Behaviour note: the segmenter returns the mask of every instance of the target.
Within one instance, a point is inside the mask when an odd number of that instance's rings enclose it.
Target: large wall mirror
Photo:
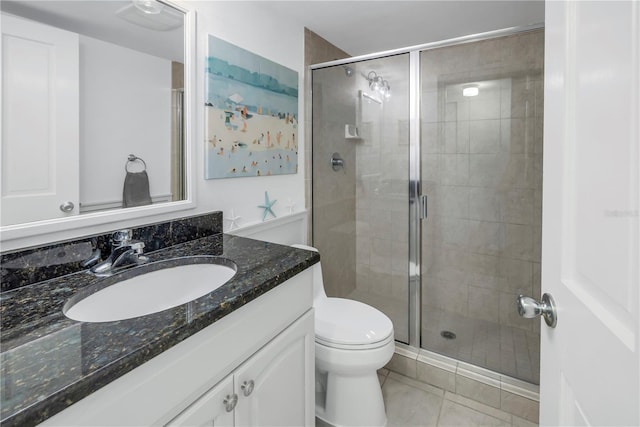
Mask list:
[[[57,224],[57,228],[72,228],[81,218],[97,218],[93,222],[115,220],[169,210],[190,200],[188,164],[189,112],[193,94],[191,88],[195,27],[193,14],[170,2],[151,0],[89,0],[61,1],[3,0],[0,4],[2,15],[2,73],[1,228],[4,239],[26,233],[39,225]]]

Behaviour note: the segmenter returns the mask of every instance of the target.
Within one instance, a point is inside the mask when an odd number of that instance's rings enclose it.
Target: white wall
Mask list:
[[[197,13],[197,78],[196,85],[195,134],[192,147],[194,172],[194,184],[197,207],[189,210],[72,229],[2,242],[2,250],[6,251],[99,233],[119,228],[134,226],[222,209],[226,218],[234,209],[235,215],[243,217],[237,222],[240,226],[261,222],[262,211],[256,207],[264,202],[264,192],[268,191],[271,200],[278,200],[273,209],[278,216],[286,215],[288,199],[294,201],[297,212],[304,207],[305,196],[304,191],[305,162],[304,155],[304,96],[302,79],[304,75],[304,27],[301,23],[277,16],[258,1],[176,1],[180,5]],[[207,37],[208,33],[299,72],[299,153],[297,174],[265,177],[252,177],[217,180],[204,180],[205,129],[204,96],[205,81],[204,74]],[[225,232],[230,223],[225,220]]]
[[[125,165],[128,154],[135,154],[146,161],[152,197],[170,194],[170,160],[171,112],[171,61],[84,36],[80,36],[80,200],[83,206],[99,203],[121,202],[125,172]],[[142,170],[138,163],[128,168],[135,172]]]
[[[290,198],[295,204],[295,209],[299,211],[304,207],[304,97],[302,79],[304,75],[304,25],[274,15],[259,2],[247,1],[218,1],[212,2],[190,1],[181,3],[197,11],[198,42],[197,87],[197,119],[195,157],[198,211],[223,210],[225,218],[234,210],[235,215],[243,217],[237,222],[240,226],[262,221],[262,211],[256,207],[264,202],[264,192],[268,191],[270,200],[278,200],[273,209],[277,216],[282,216],[289,212],[285,206]],[[298,173],[293,175],[284,175],[265,177],[250,177],[230,179],[204,180],[205,127],[204,118],[204,90],[205,84],[204,73],[208,34],[215,36],[299,72],[299,115],[298,128],[299,142]],[[230,223],[225,220],[225,231]]]

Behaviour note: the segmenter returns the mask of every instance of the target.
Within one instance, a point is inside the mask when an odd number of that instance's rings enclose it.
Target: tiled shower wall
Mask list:
[[[353,168],[346,174],[333,174],[329,164],[329,155],[340,148],[343,134],[335,123],[337,119],[331,103],[342,102],[351,105],[352,100],[344,98],[341,94],[349,92],[354,82],[344,78],[344,73],[337,70],[325,83],[324,71],[318,71],[322,75],[313,80],[316,84],[314,89],[311,84],[306,88],[308,99],[312,99],[311,93],[313,89],[313,104],[306,102],[305,142],[305,161],[306,208],[309,213],[310,234],[308,240],[322,252],[326,292],[331,296],[344,296],[355,287],[355,268],[343,270],[344,264],[339,260],[351,261],[355,260],[355,244],[352,237],[355,232],[355,200],[348,188],[353,188],[354,178]],[[351,56],[309,29],[305,28],[305,66],[344,58]],[[340,200],[330,200],[332,189],[341,186]],[[342,217],[332,218],[326,214],[334,209]],[[310,71],[306,70],[305,82],[312,82]],[[329,125],[323,126],[319,120],[329,120]],[[314,189],[311,177],[316,172]],[[319,230],[315,237],[311,234],[313,229]],[[312,206],[311,197],[315,198],[316,207]],[[320,103],[321,98],[330,104]],[[351,107],[345,107],[354,114]],[[319,125],[313,129],[313,123]],[[334,92],[338,97],[334,98]]]
[[[423,301],[422,347],[537,384],[539,372],[539,321],[518,317],[514,303],[518,294],[540,297],[543,99],[543,31],[528,33],[428,51],[421,53],[422,92],[421,96],[422,158],[423,188],[429,199],[430,215],[423,223],[422,259]],[[478,85],[479,96],[462,97],[462,89],[469,84]],[[455,340],[447,340],[440,335],[443,330],[450,330],[458,336]]]
[[[362,96],[356,101],[360,103],[359,127],[363,139],[351,143],[356,146],[356,276],[357,296],[366,293],[365,301],[376,306],[387,314],[393,321],[396,341],[408,342],[408,240],[409,218],[408,207],[409,111],[408,87],[409,55],[405,54],[356,64],[359,78],[358,90],[376,96],[370,89],[367,80],[361,77],[373,71],[383,76],[389,83],[392,89],[390,98],[378,97],[379,103]],[[379,304],[376,300],[396,301],[397,304]]]
[[[313,182],[313,245],[319,249],[322,259],[325,290],[329,296],[345,296],[355,288],[356,256],[355,228],[356,196],[355,192],[356,172],[356,154],[354,145],[346,142],[344,135],[344,123],[355,123],[354,77],[348,77],[343,68],[338,66],[314,71],[313,86]],[[344,168],[334,172],[330,161],[332,153],[339,153],[344,161]]]

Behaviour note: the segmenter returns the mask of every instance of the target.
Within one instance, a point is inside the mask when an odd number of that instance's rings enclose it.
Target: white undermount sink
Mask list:
[[[67,317],[75,320],[87,322],[104,322],[128,319],[155,313],[190,302],[211,292],[228,282],[236,274],[237,266],[228,260],[220,260],[213,257],[199,257],[197,258],[183,258],[189,263],[176,266],[174,260],[162,261],[141,266],[120,275],[138,271],[142,273],[115,283],[87,296],[62,310]],[[153,268],[154,264],[156,269],[160,263],[167,266],[153,271],[143,272]]]

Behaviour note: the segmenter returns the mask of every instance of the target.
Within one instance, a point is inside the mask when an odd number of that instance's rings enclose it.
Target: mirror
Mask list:
[[[190,203],[188,180],[188,138],[191,92],[184,82],[190,82],[195,29],[193,13],[166,2],[153,0],[10,1],[2,0],[2,32],[2,210],[1,221],[2,239],[38,232],[51,227],[57,230],[181,209]]]

